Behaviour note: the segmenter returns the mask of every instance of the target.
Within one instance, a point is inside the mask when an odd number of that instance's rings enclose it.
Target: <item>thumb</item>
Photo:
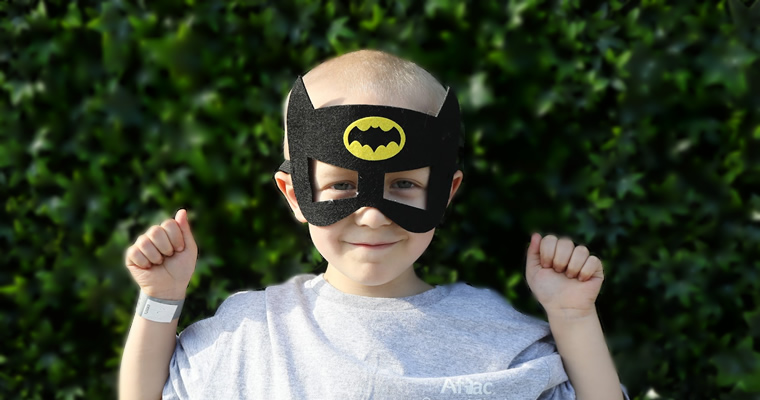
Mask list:
[[[185,248],[196,248],[196,243],[193,236],[187,215],[187,211],[184,209],[179,209],[175,216],[175,219],[179,225],[182,232],[183,238],[185,242]]]
[[[539,233],[532,233],[531,240],[527,252],[526,264],[528,267],[538,265],[540,265],[540,242],[542,238]]]

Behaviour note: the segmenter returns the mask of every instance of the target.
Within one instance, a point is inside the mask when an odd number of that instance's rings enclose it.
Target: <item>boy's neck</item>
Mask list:
[[[329,264],[324,274],[324,279],[334,287],[342,292],[349,294],[370,297],[399,298],[412,296],[422,293],[434,287],[421,280],[416,274],[412,266],[401,275],[389,282],[377,285],[366,285],[359,282],[355,281],[343,274],[336,268]]]

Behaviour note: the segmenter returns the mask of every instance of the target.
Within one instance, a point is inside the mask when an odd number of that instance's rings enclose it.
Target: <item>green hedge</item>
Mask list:
[[[141,232],[187,206],[201,252],[180,328],[208,315],[232,292],[277,283],[299,272],[320,271],[321,259],[275,189],[271,176],[281,160],[281,102],[295,78],[325,58],[360,48],[380,48],[418,62],[458,92],[464,113],[468,150],[463,188],[430,250],[420,259],[420,272],[431,284],[462,280],[501,291],[522,311],[542,315],[523,278],[524,254],[531,231],[568,235],[602,258],[609,273],[597,305],[623,382],[640,399],[652,388],[665,399],[759,398],[760,392],[760,36],[748,10],[740,11],[735,25],[727,1],[644,1],[512,0],[502,2],[410,1],[148,1],[18,1],[0,3],[0,323],[0,397],[40,399],[113,398],[122,348],[138,292],[122,263],[125,250]]]

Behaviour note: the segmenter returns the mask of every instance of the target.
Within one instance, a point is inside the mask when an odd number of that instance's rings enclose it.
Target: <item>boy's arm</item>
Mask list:
[[[612,359],[607,347],[598,317],[594,314],[579,318],[557,315],[548,315],[550,327],[566,371],[576,393],[577,398],[582,400],[593,399],[623,399],[620,382]]]
[[[532,291],[547,313],[550,328],[567,373],[579,400],[612,400],[623,399],[621,385],[606,343],[596,311],[595,304],[604,277],[602,263],[596,256],[590,256],[585,246],[576,246],[568,239],[558,240],[555,236],[549,235],[543,238],[538,234],[533,234],[528,250],[526,268],[526,278]]]
[[[151,321],[135,315],[127,339],[122,358],[119,379],[119,399],[160,399],[169,373],[169,365],[175,346],[178,319],[165,323]]]
[[[168,219],[160,225],[152,226],[126,250],[125,264],[143,293],[151,297],[162,300],[183,300],[197,260],[198,249],[191,231],[185,210],[179,210],[174,219]],[[161,399],[163,388],[169,374],[169,364],[175,348],[178,319],[173,318],[171,322],[155,322],[136,315],[133,320],[123,353],[119,377],[119,398],[123,400],[136,399]]]

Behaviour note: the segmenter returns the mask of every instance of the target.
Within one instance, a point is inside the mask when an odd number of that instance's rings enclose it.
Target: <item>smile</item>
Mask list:
[[[397,243],[398,242],[390,242],[388,243],[348,243],[350,244],[357,247],[373,250],[380,250],[388,248]]]

